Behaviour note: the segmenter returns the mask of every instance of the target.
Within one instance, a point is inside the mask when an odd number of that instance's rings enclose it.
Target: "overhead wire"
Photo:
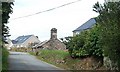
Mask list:
[[[42,11],[35,13],[24,16],[19,17],[11,19],[12,20],[23,18],[28,17],[39,14],[46,12],[48,12],[62,7],[75,3],[80,1],[82,0],[78,0],[76,1],[70,2],[59,6],[57,7],[52,8]]]

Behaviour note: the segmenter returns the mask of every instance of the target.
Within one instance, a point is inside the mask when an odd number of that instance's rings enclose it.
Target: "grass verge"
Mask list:
[[[6,48],[2,48],[2,72],[6,72],[8,69],[8,57],[9,53],[7,49]]]
[[[76,68],[76,64],[77,64],[81,61],[78,59],[72,59],[69,55],[69,53],[61,50],[40,50],[39,53],[38,57],[37,55],[36,57],[41,60],[54,65],[61,68],[69,70],[78,69]],[[35,53],[31,52],[30,53],[30,54],[35,55]]]

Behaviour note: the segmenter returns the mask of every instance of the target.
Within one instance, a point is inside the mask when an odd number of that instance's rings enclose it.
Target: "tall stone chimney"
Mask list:
[[[57,39],[57,29],[56,28],[52,28],[51,31],[51,39]]]

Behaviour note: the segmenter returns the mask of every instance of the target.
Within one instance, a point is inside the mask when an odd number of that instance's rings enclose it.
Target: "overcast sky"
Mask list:
[[[50,37],[50,29],[53,28],[57,28],[58,32],[58,38],[67,37],[67,36],[71,36],[73,35],[72,31],[84,23],[91,18],[94,17],[98,16],[98,14],[93,11],[93,5],[98,1],[102,3],[105,1],[103,0],[82,0],[77,2],[60,8],[50,11],[42,13],[32,16],[23,18],[15,19],[13,18],[15,18],[28,15],[30,14],[34,14],[34,13],[46,10],[63,5],[63,4],[67,4],[67,3],[76,1],[78,0],[15,0],[13,8],[13,14],[9,16],[12,18],[10,18],[8,26],[9,26],[10,30],[11,37],[9,38],[13,39],[17,38],[19,36],[25,35],[29,35],[34,34],[34,35],[39,37],[40,41],[48,40]]]

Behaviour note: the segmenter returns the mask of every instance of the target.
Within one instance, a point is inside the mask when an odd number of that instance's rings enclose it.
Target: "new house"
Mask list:
[[[88,29],[92,28],[92,26],[96,24],[96,22],[95,18],[92,18],[90,19],[86,22],[74,30],[73,31],[73,36],[77,36],[76,35],[81,33],[79,32],[81,32]]]
[[[17,48],[21,47],[25,47],[26,48],[30,46],[31,44],[35,44],[40,43],[40,41],[37,36],[31,35],[26,35],[24,36],[25,35],[17,37],[15,40],[12,40],[13,46],[11,47],[17,47]]]

